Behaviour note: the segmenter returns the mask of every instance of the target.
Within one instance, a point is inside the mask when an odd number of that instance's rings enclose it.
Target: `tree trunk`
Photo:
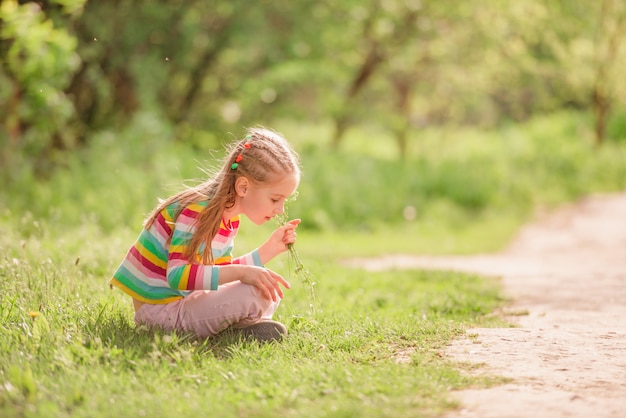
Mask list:
[[[593,93],[593,106],[595,117],[594,141],[596,146],[600,146],[604,143],[606,135],[606,127],[609,113],[611,107],[610,102],[602,91],[601,87],[596,86]]]
[[[337,149],[349,124],[348,110],[352,102],[357,95],[364,87],[370,79],[381,62],[383,62],[384,56],[375,42],[371,44],[368,53],[355,76],[345,97],[343,105],[339,114],[335,119],[335,129],[332,142],[332,148]]]
[[[406,159],[408,135],[410,124],[411,113],[410,104],[410,96],[412,81],[406,74],[399,74],[392,81],[396,95],[396,103],[395,107],[399,117],[393,119],[395,121],[393,128],[396,141],[398,148],[400,159]]]
[[[621,14],[616,18],[613,25],[607,25],[608,19],[614,18],[615,10],[615,2],[612,0],[604,0],[601,6],[601,13],[599,25],[601,31],[608,27],[614,30],[610,33],[606,34],[607,38],[605,48],[601,40],[596,40],[595,62],[596,66],[594,85],[592,95],[592,104],[595,117],[595,142],[596,146],[600,146],[605,142],[606,134],[606,127],[612,106],[613,102],[611,87],[614,82],[610,75],[616,63],[623,38],[626,31],[626,14]]]
[[[229,27],[232,22],[232,17],[219,22],[219,28],[209,34],[216,38],[214,44],[205,51],[191,72],[187,88],[182,100],[177,107],[172,109],[173,113],[172,118],[173,122],[177,124],[184,120],[192,107],[197,97],[202,90],[202,84],[207,74],[209,73],[220,54],[226,48],[230,35]]]

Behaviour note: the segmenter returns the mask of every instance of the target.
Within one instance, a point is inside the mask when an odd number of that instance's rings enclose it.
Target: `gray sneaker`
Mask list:
[[[252,338],[260,342],[280,341],[283,337],[287,335],[287,329],[282,323],[271,320],[265,320],[249,326],[241,328],[230,328],[235,335],[239,335],[244,338]]]

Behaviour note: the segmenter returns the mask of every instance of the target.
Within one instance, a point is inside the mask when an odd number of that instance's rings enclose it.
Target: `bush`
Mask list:
[[[623,189],[626,185],[625,149],[623,144],[609,143],[597,150],[586,138],[576,115],[554,115],[535,120],[524,126],[508,126],[499,131],[483,132],[467,129],[425,131],[411,143],[416,147],[404,161],[396,161],[387,156],[379,157],[366,147],[354,148],[349,144],[344,150],[330,153],[324,143],[294,141],[302,156],[303,174],[298,199],[289,207],[290,215],[305,219],[304,227],[319,229],[369,229],[382,224],[398,224],[413,219],[423,222],[454,213],[461,216],[444,222],[469,222],[481,216],[529,215],[537,205],[552,205],[594,192]],[[12,214],[27,211],[36,219],[52,219],[58,225],[94,224],[106,231],[119,227],[138,226],[157,200],[179,190],[186,179],[199,179],[206,176],[198,166],[211,167],[214,163],[212,156],[221,154],[173,141],[171,129],[152,115],[144,114],[137,118],[132,126],[123,132],[103,132],[93,139],[91,149],[67,155],[67,168],[56,171],[49,181],[41,182],[29,177],[11,184],[1,192]],[[392,138],[377,137],[382,146],[392,146]]]

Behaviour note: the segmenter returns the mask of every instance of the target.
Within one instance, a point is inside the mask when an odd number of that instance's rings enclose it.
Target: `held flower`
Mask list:
[[[300,277],[302,284],[309,289],[310,301],[309,306],[313,315],[315,312],[316,299],[315,292],[315,287],[316,283],[311,273],[305,267],[301,261],[294,243],[287,244],[290,259],[294,264],[294,274]],[[279,226],[285,225],[289,219],[287,207],[287,202],[296,200],[297,196],[296,192],[286,203],[284,213],[276,217]]]

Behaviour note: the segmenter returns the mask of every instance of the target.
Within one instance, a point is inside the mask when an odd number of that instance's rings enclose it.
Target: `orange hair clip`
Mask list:
[[[242,160],[243,159],[243,155],[241,152],[236,158],[234,163],[231,165],[231,169],[234,170],[238,168],[239,164]],[[251,148],[251,144],[249,142],[245,142],[243,146],[245,150],[246,149],[250,149]],[[248,139],[249,135],[245,138]]]

